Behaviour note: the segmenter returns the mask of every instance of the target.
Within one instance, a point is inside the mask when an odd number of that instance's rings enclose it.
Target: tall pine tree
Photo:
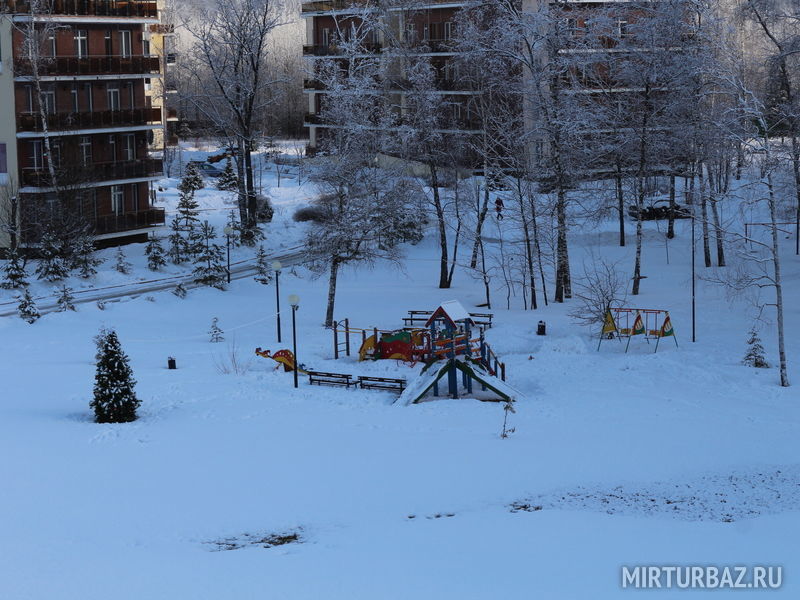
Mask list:
[[[94,410],[96,423],[123,423],[137,420],[137,410],[141,402],[136,396],[134,389],[136,383],[129,362],[129,358],[123,351],[116,333],[112,330],[102,330],[95,340],[97,347],[95,381],[92,400],[89,406]]]
[[[266,285],[270,283],[272,279],[272,274],[271,269],[268,263],[267,255],[262,244],[259,248],[256,254],[256,259],[255,263],[256,273],[254,280],[259,283]]]
[[[177,189],[182,193],[188,192],[193,196],[196,191],[204,188],[204,181],[195,162],[190,162],[187,166],[183,177]]]

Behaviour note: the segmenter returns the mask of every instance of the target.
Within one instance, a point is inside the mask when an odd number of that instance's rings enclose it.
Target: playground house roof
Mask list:
[[[442,303],[433,313],[424,326],[429,327],[436,319],[444,319],[451,327],[456,328],[456,323],[461,322],[467,322],[474,323],[468,311],[464,308],[462,304],[456,300],[450,300]]]

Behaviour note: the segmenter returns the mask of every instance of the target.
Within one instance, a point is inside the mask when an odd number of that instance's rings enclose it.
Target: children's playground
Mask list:
[[[397,403],[416,404],[432,396],[437,397],[445,393],[443,379],[446,379],[446,396],[456,399],[465,394],[484,400],[512,402],[520,398],[520,394],[506,383],[506,365],[497,356],[485,339],[485,331],[492,327],[493,313],[470,313],[455,299],[440,304],[434,311],[410,310],[404,319],[404,327],[397,329],[361,328],[351,325],[349,318],[336,322],[332,328],[333,360],[355,359],[360,363],[371,361],[396,361],[398,371],[423,363],[423,369],[409,381],[404,377],[392,378],[317,371],[297,364],[292,352],[285,349],[274,352],[257,348],[256,355],[276,361],[287,373],[296,370],[308,377],[308,385],[326,385],[367,390],[386,390],[398,392]]]

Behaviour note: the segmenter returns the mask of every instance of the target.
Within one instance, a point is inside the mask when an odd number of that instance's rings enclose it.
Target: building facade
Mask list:
[[[164,61],[152,51],[151,28],[161,26],[156,1],[81,0],[0,0],[0,106],[7,107],[0,115],[0,199],[5,221],[15,220],[16,243],[22,246],[35,245],[43,224],[54,211],[88,224],[99,243],[115,243],[145,239],[149,228],[164,223],[164,210],[152,206],[152,182],[162,176],[162,160],[149,157],[155,132],[163,129],[165,115],[153,92],[155,82],[161,78]],[[0,234],[0,247],[9,247],[9,231]],[[16,206],[8,210],[13,198]]]

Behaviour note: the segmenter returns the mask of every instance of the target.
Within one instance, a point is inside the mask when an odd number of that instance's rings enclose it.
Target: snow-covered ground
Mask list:
[[[509,421],[515,432],[502,440],[503,405],[464,399],[400,406],[392,393],[307,386],[252,353],[255,348],[291,348],[291,317],[285,295],[298,293],[297,331],[299,361],[317,370],[412,378],[417,369],[392,360],[359,364],[354,357],[334,361],[332,334],[321,326],[328,284],[299,267],[281,274],[283,344],[276,343],[275,286],[235,280],[227,292],[194,289],[184,301],[167,292],[45,316],[31,326],[15,317],[0,320],[2,380],[0,399],[0,550],[0,599],[321,599],[494,598],[599,599],[638,594],[621,588],[621,565],[783,565],[785,582],[779,591],[742,591],[742,597],[798,597],[800,564],[800,405],[797,388],[779,388],[776,369],[755,370],[740,365],[753,309],[745,303],[729,304],[719,286],[699,284],[697,343],[690,343],[689,222],[679,222],[667,265],[663,237],[648,223],[642,292],[635,305],[670,310],[679,346],[667,338],[656,353],[642,340],[633,340],[629,354],[615,341],[596,351],[596,335],[568,318],[571,306],[550,305],[535,312],[494,307],[495,324],[486,337],[507,365],[509,383],[524,393]],[[358,327],[399,328],[408,309],[429,310],[452,298],[471,308],[483,302],[482,283],[457,270],[452,290],[439,291],[434,237],[408,249],[403,268],[345,269],[339,285],[336,314]],[[130,358],[143,402],[138,422],[122,425],[95,425],[88,408],[94,376],[94,336],[103,325],[115,327]],[[276,189],[273,174],[263,177],[277,210],[264,245],[271,254],[297,244],[303,226],[292,221],[293,210],[314,198],[314,186],[288,178]],[[793,255],[794,239],[784,239],[789,377],[800,386],[800,260]],[[633,244],[618,249],[611,221],[597,229],[577,225],[571,237],[573,265],[599,253],[632,268]],[[114,250],[100,252],[108,261],[91,285],[106,285],[153,277],[145,268],[142,244],[124,248],[136,271],[127,277],[110,270]],[[223,226],[231,201],[212,189],[197,194],[212,224]],[[243,375],[221,373],[232,351],[248,364]],[[159,202],[174,209],[176,180],[164,180]],[[212,345],[206,333],[217,316],[227,341]],[[776,362],[773,325],[760,330],[771,361]],[[660,590],[658,597],[706,597],[702,591]],[[296,535],[298,542],[275,546],[273,536]],[[535,336],[537,320],[547,321],[547,337]],[[251,256],[252,250],[235,249],[233,259]],[[178,370],[165,368],[169,356],[177,358]],[[36,294],[46,294],[51,286],[36,283]]]

